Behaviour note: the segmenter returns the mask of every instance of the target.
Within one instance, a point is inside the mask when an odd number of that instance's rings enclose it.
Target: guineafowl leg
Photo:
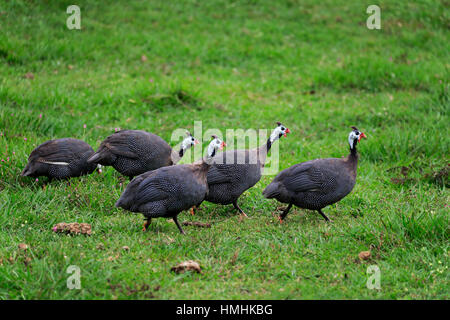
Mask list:
[[[173,220],[177,226],[180,232],[180,233],[185,234],[184,230],[182,228],[177,219],[177,216],[175,216],[174,215]]]
[[[234,208],[238,210],[240,213],[241,214],[245,217],[248,217],[242,209],[238,206],[237,201],[236,199],[233,203]]]
[[[149,226],[151,222],[151,218],[147,218],[144,223],[143,228],[144,233],[146,230],[147,232],[147,229]]]
[[[292,206],[292,203],[290,203],[286,209],[281,213],[279,217],[280,219],[280,224],[283,221],[290,210]]]
[[[331,221],[330,220],[322,211],[320,208],[318,211],[327,222]]]
[[[193,206],[190,210],[190,213],[193,215],[195,215],[196,212],[199,208],[202,202],[198,203],[198,204]]]

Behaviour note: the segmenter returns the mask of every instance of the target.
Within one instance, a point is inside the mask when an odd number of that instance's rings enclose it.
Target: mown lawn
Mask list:
[[[354,299],[449,299],[449,292],[449,110],[449,1],[380,1],[382,30],[366,29],[367,7],[374,1],[112,1],[107,4],[80,0],[82,30],[67,30],[66,23],[68,1],[1,1],[0,10],[0,299]],[[142,129],[158,134],[168,142],[176,128],[194,129],[194,121],[202,121],[204,148],[208,141],[207,128],[225,135],[225,129],[272,129],[277,120],[290,127],[292,134],[278,141],[280,170],[302,161],[323,157],[339,157],[348,153],[347,135],[354,124],[369,137],[359,145],[360,159],[356,186],[350,195],[323,211],[334,221],[328,224],[315,212],[293,209],[283,225],[271,214],[281,204],[263,198],[261,192],[274,176],[267,176],[241,197],[240,204],[250,218],[242,220],[231,207],[204,204],[196,216],[180,213],[180,221],[198,221],[212,223],[211,229],[185,226],[186,236],[180,235],[174,223],[163,219],[154,220],[148,232],[142,232],[142,216],[129,214],[113,206],[128,182],[110,167],[86,177],[48,183],[45,177],[37,181],[19,176],[32,149],[48,139],[67,137],[82,138],[96,149],[101,141],[117,128]],[[58,222],[86,222],[93,226],[92,236],[66,236],[52,232],[52,227]],[[169,271],[172,266],[189,259],[199,262],[203,272],[177,275]],[[381,272],[381,290],[367,290],[367,266],[377,265]],[[70,264],[81,268],[81,290],[68,290],[66,284]],[[199,145],[182,162],[191,162],[203,153]],[[373,258],[361,262],[357,254],[370,249]],[[26,251],[19,249],[20,242],[29,245]]]

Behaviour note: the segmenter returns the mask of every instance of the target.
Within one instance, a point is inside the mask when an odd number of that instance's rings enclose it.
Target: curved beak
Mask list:
[[[194,141],[194,145],[200,144],[199,143],[199,142],[196,138]]]
[[[226,145],[226,144],[223,140],[220,146],[220,150],[222,150]]]
[[[284,135],[284,137],[287,137],[287,133],[288,133],[292,132],[288,129],[290,128],[286,128]]]
[[[358,142],[362,139],[360,138],[367,138],[367,137],[362,131],[359,137]]]

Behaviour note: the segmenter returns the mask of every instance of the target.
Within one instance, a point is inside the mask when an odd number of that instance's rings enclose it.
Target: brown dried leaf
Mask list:
[[[360,260],[369,260],[371,257],[371,251],[363,251],[359,253],[358,256]]]
[[[28,249],[28,245],[24,243],[20,243],[18,246],[19,249],[26,251]]]
[[[34,79],[34,74],[30,72],[29,72],[25,74],[24,77],[24,78],[29,79]]]
[[[201,269],[199,264],[196,262],[192,260],[188,260],[188,261],[183,262],[171,268],[171,271],[178,273],[183,273],[186,271],[194,271],[198,273],[201,273]]]

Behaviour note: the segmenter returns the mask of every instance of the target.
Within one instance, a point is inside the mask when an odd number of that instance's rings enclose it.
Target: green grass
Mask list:
[[[449,119],[449,1],[378,1],[382,11],[382,30],[366,29],[366,8],[374,1],[170,1],[112,1],[107,5],[81,0],[82,30],[67,30],[66,23],[68,1],[3,1],[0,5],[0,158],[0,274],[0,299],[128,299],[133,298],[184,299],[449,299],[449,293]],[[112,168],[81,178],[49,183],[19,176],[33,148],[48,139],[70,137],[83,139],[95,148],[116,128],[143,129],[157,134],[169,141],[174,128],[194,129],[194,121],[201,121],[205,129],[269,129],[281,120],[293,133],[279,141],[280,170],[296,163],[320,157],[339,157],[348,153],[347,137],[350,126],[357,125],[369,137],[359,145],[360,158],[356,188],[344,200],[323,210],[334,222],[328,225],[317,213],[295,208],[282,226],[271,214],[279,204],[263,198],[261,192],[274,176],[266,176],[240,198],[240,205],[251,218],[241,221],[230,206],[204,205],[195,217],[182,213],[179,220],[210,222],[210,230],[185,226],[186,236],[180,235],[175,225],[164,219],[155,219],[147,233],[141,232],[142,216],[124,212],[113,206],[127,183]],[[57,222],[84,222],[92,224],[92,237],[57,235],[50,230]],[[169,268],[187,259],[199,261],[203,274],[173,274]],[[82,290],[66,289],[67,266],[80,266]],[[368,265],[378,265],[381,271],[381,290],[366,289]],[[371,261],[358,262],[358,252],[372,250]],[[30,247],[24,253],[17,244],[26,243]],[[401,166],[409,168],[406,178],[401,172]],[[190,152],[183,163],[195,159]],[[23,77],[30,72],[34,79]]]

